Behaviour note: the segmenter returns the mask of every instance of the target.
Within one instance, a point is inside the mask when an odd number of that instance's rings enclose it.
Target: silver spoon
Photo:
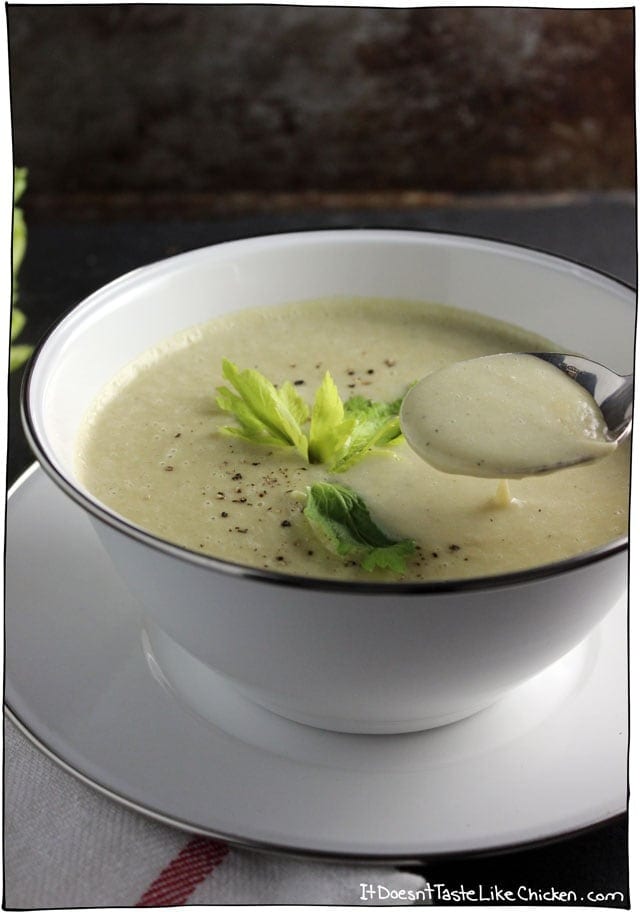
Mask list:
[[[485,395],[474,385],[480,376],[468,373],[474,361],[460,362],[425,377],[411,388],[404,399],[400,414],[400,423],[407,442],[421,458],[444,472],[499,478],[515,478],[544,473],[595,459],[612,451],[593,444],[586,447],[579,442],[583,438],[569,439],[567,448],[565,436],[553,441],[538,434],[541,412],[525,432],[524,415],[510,410],[512,399],[503,399],[497,393],[501,370],[499,363],[507,354],[479,358],[477,363],[485,362],[491,374],[484,374],[491,382],[486,394],[493,410],[484,421],[482,412],[475,412],[475,404]],[[542,360],[560,370],[584,389],[599,408],[603,420],[602,443],[614,446],[625,440],[631,429],[633,398],[633,376],[621,376],[603,365],[580,356],[554,352],[530,352],[521,354]],[[535,398],[535,390],[530,388],[529,401]],[[510,370],[509,362],[505,360],[503,369]],[[516,449],[507,445],[516,440]]]
[[[607,438],[610,442],[621,443],[629,436],[632,424],[634,381],[633,375],[620,375],[601,364],[586,358],[564,353],[530,352],[535,356],[556,366],[589,392],[600,409],[607,427]]]

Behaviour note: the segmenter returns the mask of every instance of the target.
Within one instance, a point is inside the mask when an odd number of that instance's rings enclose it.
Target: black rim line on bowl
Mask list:
[[[40,445],[32,420],[29,402],[32,376],[41,351],[58,328],[86,301],[97,294],[133,279],[141,272],[192,254],[212,249],[272,238],[292,238],[312,234],[323,236],[352,233],[367,234],[373,238],[386,234],[464,239],[502,247],[509,251],[522,250],[535,253],[557,263],[577,266],[586,273],[593,273],[636,294],[636,288],[602,271],[588,267],[576,261],[535,248],[468,234],[424,229],[310,229],[300,231],[276,233],[225,241],[191,250],[138,267],[116,278],[73,305],[57,320],[36,346],[26,367],[21,386],[20,408],[25,435],[42,468],[55,484],[74,501],[99,520],[149,548],[167,553],[186,562],[228,575],[238,576],[275,585],[325,591],[345,591],[370,595],[441,593],[495,589],[565,573],[610,557],[628,548],[628,535],[571,558],[505,574],[462,579],[424,582],[376,582],[342,581],[280,573],[240,564],[201,554],[167,541],[129,522],[80,490],[59,470]]]
[[[291,857],[322,862],[348,862],[362,864],[380,863],[409,867],[435,861],[442,862],[453,860],[482,858],[486,856],[503,855],[539,848],[588,834],[624,816],[628,811],[628,807],[623,811],[617,811],[608,817],[571,829],[559,831],[549,835],[513,843],[498,844],[478,849],[464,849],[439,852],[411,853],[406,855],[389,853],[365,853],[297,848],[280,843],[269,843],[219,831],[198,825],[155,809],[116,791],[92,778],[81,770],[73,766],[40,739],[5,700],[4,714],[28,740],[43,754],[76,779],[118,804],[156,821],[193,834],[221,840],[229,844],[233,848],[246,848],[266,854]]]

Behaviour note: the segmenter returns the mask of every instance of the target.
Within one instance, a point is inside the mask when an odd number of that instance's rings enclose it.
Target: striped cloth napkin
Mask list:
[[[115,803],[74,778],[37,750],[8,720],[5,724],[4,753],[5,777],[4,908],[21,909],[172,906],[177,905],[409,905],[424,885],[424,878],[392,868],[303,861],[231,848],[219,840],[193,836],[148,819]],[[362,884],[373,885],[382,899],[362,899]]]

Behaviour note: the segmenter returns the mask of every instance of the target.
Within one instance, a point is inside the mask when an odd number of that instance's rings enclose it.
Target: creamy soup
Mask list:
[[[607,425],[591,394],[556,366],[527,353],[494,355],[458,362],[430,374],[412,388],[402,405],[402,425],[407,441],[420,456],[441,471],[491,478],[520,478],[608,456],[617,445],[607,439]]]
[[[260,568],[324,578],[362,580],[399,578],[385,569],[370,572],[329,552],[318,540],[302,512],[305,492],[313,482],[330,480],[354,489],[365,500],[377,524],[395,539],[414,539],[417,545],[402,580],[439,580],[493,575],[556,561],[601,545],[627,532],[629,455],[625,445],[605,459],[552,474],[511,482],[508,498],[493,479],[446,474],[423,462],[404,441],[384,455],[370,455],[342,474],[332,476],[325,465],[307,464],[294,449],[283,450],[220,434],[233,420],[216,405],[216,388],[223,384],[222,359],[231,359],[241,368],[255,368],[279,385],[288,380],[309,403],[329,370],[344,401],[354,395],[387,402],[400,398],[411,384],[433,371],[457,362],[503,352],[549,350],[558,347],[517,327],[440,305],[381,299],[333,298],[229,314],[184,332],[144,355],[113,379],[86,417],[77,445],[77,473],[87,488],[112,510],[158,536],[197,552]]]

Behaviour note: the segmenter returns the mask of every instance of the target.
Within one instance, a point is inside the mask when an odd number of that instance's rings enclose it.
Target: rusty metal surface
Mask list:
[[[225,194],[266,193],[454,194],[630,188],[634,186],[634,9],[313,7],[289,5],[71,4],[8,6],[11,101],[16,162],[30,167],[32,184],[48,195],[75,192],[105,201],[109,194]]]

